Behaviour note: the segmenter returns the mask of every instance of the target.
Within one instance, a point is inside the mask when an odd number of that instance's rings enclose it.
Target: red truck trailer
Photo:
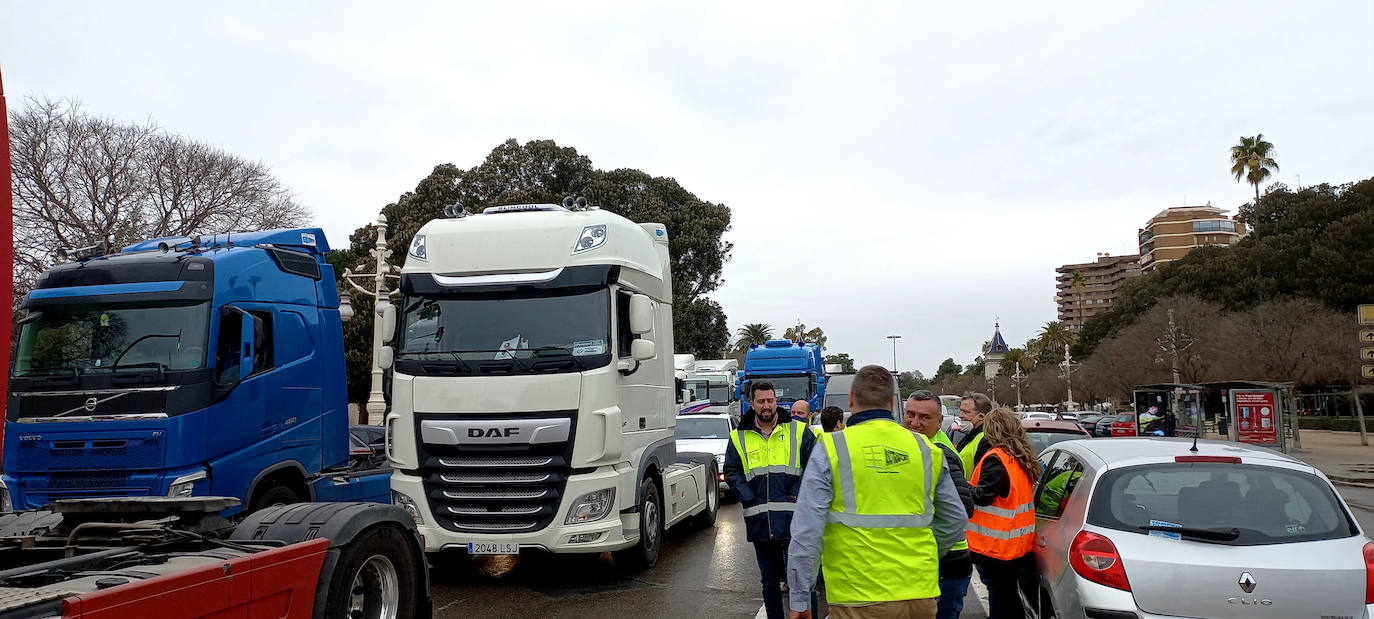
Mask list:
[[[424,618],[430,615],[426,561],[413,519],[400,507],[370,503],[304,503],[266,508],[235,524],[219,516],[239,500],[225,497],[132,497],[63,500],[41,509],[0,515],[0,618],[182,618],[399,619]],[[13,195],[7,109],[0,79],[0,238],[0,286],[13,299]],[[5,369],[10,359],[11,320],[3,323]],[[0,393],[7,392],[7,372],[0,372]]]

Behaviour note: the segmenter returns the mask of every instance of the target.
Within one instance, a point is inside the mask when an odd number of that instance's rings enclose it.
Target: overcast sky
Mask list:
[[[598,168],[630,167],[674,178],[700,197],[732,207],[734,251],[717,294],[734,328],[746,322],[822,326],[832,352],[848,352],[861,362],[892,363],[888,334],[901,334],[897,369],[931,372],[947,356],[969,364],[999,316],[1007,342],[1017,347],[1054,316],[1054,267],[1093,260],[1097,252],[1135,253],[1135,231],[1163,207],[1207,203],[1235,210],[1253,191],[1228,176],[1227,150],[1241,136],[1261,132],[1276,145],[1282,183],[1348,182],[1374,175],[1374,1],[1358,2],[954,3],[939,5],[700,3],[404,3],[234,2],[223,8],[188,2],[7,2],[0,6],[0,64],[13,107],[23,94],[80,98],[89,112],[131,120],[150,118],[171,130],[268,163],[313,212],[335,246],[442,162],[471,168],[504,139],[553,139],[590,157]]]

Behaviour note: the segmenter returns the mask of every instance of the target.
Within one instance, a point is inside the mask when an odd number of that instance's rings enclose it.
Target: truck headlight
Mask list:
[[[193,496],[195,482],[208,478],[205,468],[201,470],[175,478],[170,485],[167,494],[168,497],[188,497]]]
[[[614,509],[615,488],[607,488],[585,494],[574,501],[565,520],[566,525],[578,524],[592,522],[602,519]]]
[[[417,526],[423,526],[425,523],[424,519],[418,506],[411,498],[404,494],[393,490],[392,493],[393,503],[401,507],[409,513]]]
[[[7,486],[3,481],[0,481],[0,513],[8,513],[13,511],[12,499]]]
[[[422,260],[427,260],[427,248],[426,235],[420,234],[416,234],[413,238],[408,251],[409,256]]]

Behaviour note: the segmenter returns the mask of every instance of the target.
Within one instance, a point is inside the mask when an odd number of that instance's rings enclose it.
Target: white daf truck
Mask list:
[[[380,358],[392,371],[392,409],[385,420],[387,453],[393,468],[393,499],[414,517],[427,552],[455,551],[473,554],[511,554],[534,548],[556,553],[614,553],[617,565],[641,570],[656,562],[665,529],[688,518],[712,527],[719,501],[716,464],[710,454],[678,454],[674,444],[675,412],[671,275],[667,231],[661,223],[639,224],[579,201],[562,205],[530,204],[493,207],[473,216],[451,207],[447,218],[430,221],[413,238],[401,276],[401,302],[383,310],[384,327],[391,336]]]
[[[687,387],[693,391],[694,399],[708,400],[711,405],[704,410],[714,413],[728,414],[732,418],[738,420],[740,416],[740,405],[735,394],[739,361],[732,359],[696,361],[696,371],[688,381]]]

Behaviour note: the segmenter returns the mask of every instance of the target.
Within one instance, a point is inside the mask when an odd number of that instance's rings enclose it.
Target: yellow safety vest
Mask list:
[[[976,465],[975,457],[979,447],[985,439],[985,434],[980,432],[973,441],[969,442],[959,453],[966,479],[971,479]]]
[[[767,438],[755,430],[736,430],[731,433],[731,440],[741,459],[745,480],[751,482],[757,477],[768,474],[802,475],[802,464],[800,457],[802,439],[806,429],[804,425],[794,420],[784,424],[778,424]],[[745,518],[770,511],[781,511],[794,512],[795,501],[770,503],[766,488],[758,504],[744,507]]]
[[[938,597],[938,546],[930,526],[934,516],[934,495],[945,455],[926,438],[888,419],[876,419],[820,436],[830,462],[834,491],[825,526],[822,562],[828,600],[834,604],[851,605]]]
[[[959,454],[959,451],[943,430],[938,430],[936,435],[932,440],[933,443],[942,444],[949,447],[950,451]],[[959,540],[950,550],[951,552],[965,550],[969,548],[966,540]],[[968,469],[964,469],[963,474],[966,480],[971,473]],[[962,461],[962,454],[960,454],[960,460]]]

